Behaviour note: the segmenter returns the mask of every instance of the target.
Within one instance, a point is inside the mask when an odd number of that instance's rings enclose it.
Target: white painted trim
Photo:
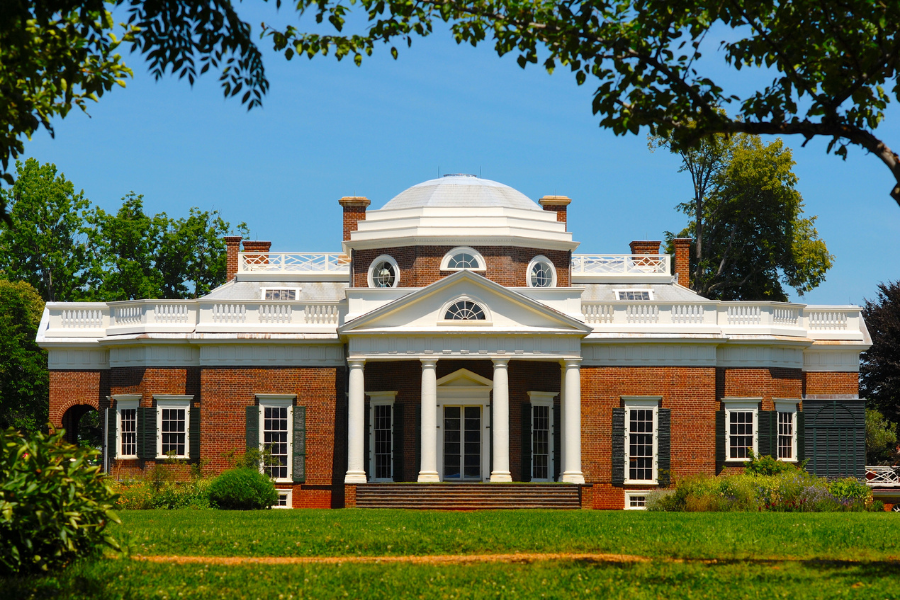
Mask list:
[[[662,396],[620,396],[625,410],[625,427],[624,462],[625,475],[624,484],[629,485],[633,484],[646,485],[658,485],[658,411]],[[630,417],[629,413],[631,409],[642,410],[650,409],[653,415],[652,454],[652,471],[653,477],[649,480],[633,480],[629,478],[629,465],[630,457],[629,453],[630,443]]]
[[[115,440],[116,448],[116,460],[121,459],[137,459],[137,443],[135,443],[135,454],[124,454],[122,451],[122,418],[121,411],[126,410],[136,410],[140,406],[141,395],[131,394],[119,394],[111,396],[116,402],[115,406],[116,414],[116,436]],[[136,442],[140,432],[137,428],[137,413],[135,413],[135,430]]]
[[[526,287],[539,287],[539,289],[553,288],[557,287],[557,273],[555,265],[545,255],[536,255],[528,264],[525,276],[526,278]],[[551,285],[549,286],[541,286],[541,287],[532,285],[531,278],[531,273],[534,266],[539,263],[543,263],[550,267],[552,276]]]
[[[646,505],[641,507],[634,507],[630,506],[631,502],[631,498],[635,496],[639,497],[642,496],[646,498],[648,496],[652,493],[652,490],[629,490],[625,492],[625,501],[624,510],[647,510]]]
[[[440,270],[445,271],[457,271],[466,270],[478,272],[486,271],[486,262],[480,252],[468,246],[460,246],[454,248],[446,254],[441,261]],[[455,255],[460,253],[467,253],[472,255],[476,260],[478,264],[478,268],[461,269],[463,268],[451,268],[448,266],[449,262]]]
[[[178,459],[190,459],[190,434],[191,402],[194,396],[178,395],[153,395],[156,402],[156,431],[157,429],[156,443],[157,447],[156,460],[164,460],[170,458],[168,455],[162,453],[162,429],[161,425],[163,409],[183,409],[185,412],[185,454],[173,456]]]
[[[366,392],[365,395],[369,396],[370,400],[369,405],[369,429],[368,433],[369,441],[369,449],[368,482],[393,482],[395,478],[394,468],[396,447],[394,437],[393,437],[395,413],[393,409],[398,391],[393,391],[381,392]],[[391,406],[391,476],[387,478],[375,478],[375,437],[374,433],[375,417],[375,406]]]
[[[286,496],[286,500],[287,504],[284,506],[280,506],[277,504],[272,506],[272,509],[291,509],[294,507],[292,505],[293,489],[275,489],[281,498],[282,495]]]
[[[388,262],[393,266],[395,273],[395,277],[394,284],[389,288],[395,288],[399,286],[401,275],[399,266],[395,259],[389,255],[383,254],[374,259],[369,265],[367,275],[367,281],[368,287],[375,289],[386,289],[375,285],[373,277],[373,271],[375,266],[382,262]]]
[[[436,389],[437,407],[437,416],[436,455],[438,476],[440,481],[444,481],[443,474],[444,464],[443,460],[444,436],[443,430],[444,414],[443,407],[448,406],[481,406],[482,435],[481,439],[482,457],[481,480],[485,482],[490,481],[491,467],[491,399],[490,394],[493,387],[493,381],[477,375],[466,369],[460,369],[437,381]],[[466,386],[449,386],[445,384],[463,377],[474,381],[476,385]],[[486,380],[490,385],[483,384]]]
[[[264,407],[281,408],[287,408],[287,476],[283,478],[274,478],[275,483],[292,483],[293,457],[293,412],[294,402],[296,398],[296,394],[256,394],[257,402],[259,449],[261,453],[264,449]]]
[[[795,463],[799,461],[798,454],[798,406],[802,399],[795,399],[775,398],[773,400],[775,407],[777,413],[788,413],[793,415],[791,419],[792,427],[792,459],[782,459],[776,456],[776,459],[785,462]],[[777,455],[779,446],[778,443],[778,423],[776,423],[776,437],[775,446]]]
[[[725,456],[726,463],[745,463],[749,461],[749,458],[731,458],[730,453],[730,414],[733,412],[752,412],[753,416],[753,436],[752,449],[754,454],[758,454],[759,413],[759,408],[762,398],[750,398],[726,397],[721,399],[725,413]]]
[[[555,392],[528,391],[527,394],[532,407],[532,418],[531,429],[533,432],[533,408],[536,406],[542,406],[549,407],[549,429],[548,478],[533,478],[533,446],[532,449],[532,465],[531,482],[550,482],[555,481],[553,477],[555,470],[556,459],[555,452],[555,435],[554,431],[555,427],[554,416],[554,400],[559,394]]]

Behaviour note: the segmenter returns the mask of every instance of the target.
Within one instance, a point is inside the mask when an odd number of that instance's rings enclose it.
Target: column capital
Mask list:
[[[508,358],[493,358],[492,361],[495,367],[506,367],[510,361],[512,359]]]
[[[437,361],[438,363],[439,358],[421,358],[420,361],[424,369],[425,368],[432,368],[436,367]]]
[[[347,360],[347,361],[350,368],[360,368],[364,367],[366,360],[365,358],[351,358]]]
[[[561,361],[561,365],[566,368],[574,368],[579,367],[583,359],[581,358],[568,358]]]

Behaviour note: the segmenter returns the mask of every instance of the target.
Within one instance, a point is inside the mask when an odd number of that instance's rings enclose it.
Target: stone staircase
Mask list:
[[[517,509],[529,508],[542,509],[581,509],[581,488],[576,485],[551,483],[547,484],[447,483],[422,484],[414,483],[359,484],[356,489],[356,507],[361,508],[395,508],[418,509],[460,510]]]

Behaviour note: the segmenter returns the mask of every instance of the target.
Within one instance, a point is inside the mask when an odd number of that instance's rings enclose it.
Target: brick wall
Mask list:
[[[769,411],[774,410],[773,398],[783,398],[798,399],[802,397],[803,391],[803,372],[799,369],[777,368],[716,368],[716,390],[718,398],[727,397],[763,397],[761,410]]]
[[[859,393],[859,380],[858,373],[854,372],[805,372],[803,379],[803,395],[844,394],[855,395]]]
[[[441,260],[454,246],[411,246],[353,251],[353,285],[357,287],[367,287],[368,271],[374,259],[385,253],[397,261],[400,271],[400,287],[423,287],[451,274],[455,271],[440,271]],[[508,287],[527,287],[526,272],[529,263],[535,256],[544,255],[553,263],[557,273],[557,287],[566,287],[570,286],[570,252],[529,248],[477,246],[473,248],[484,257],[486,264],[485,276],[490,280]]]
[[[89,406],[95,409],[104,409],[108,407],[107,398],[110,394],[109,385],[109,370],[50,370],[49,375],[49,421],[55,427],[63,427],[63,418],[67,410],[76,406]]]

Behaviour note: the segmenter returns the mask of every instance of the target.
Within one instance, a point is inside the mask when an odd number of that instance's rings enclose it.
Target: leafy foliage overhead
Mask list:
[[[28,282],[12,282],[0,279],[0,428],[13,427],[25,431],[36,432],[44,428],[48,420],[49,374],[47,368],[47,352],[37,345],[36,337],[45,304],[37,292]]]
[[[860,395],[867,398],[870,408],[876,408],[890,421],[895,423],[900,421],[900,281],[878,284],[876,299],[866,300],[863,309],[863,317],[872,339],[872,346],[861,354],[860,379]]]

